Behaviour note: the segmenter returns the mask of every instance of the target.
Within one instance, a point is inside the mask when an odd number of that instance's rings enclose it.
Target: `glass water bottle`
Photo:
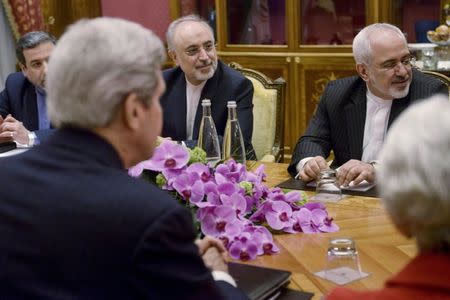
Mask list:
[[[203,114],[199,130],[198,141],[197,146],[204,150],[206,153],[206,159],[209,164],[213,166],[219,162],[221,158],[220,147],[219,141],[216,129],[213,119],[211,115],[211,101],[208,99],[203,99],[202,104]]]
[[[245,164],[246,160],[245,149],[243,137],[239,124],[237,117],[237,112],[236,108],[237,106],[235,101],[229,101],[227,105],[228,109],[228,119],[226,125],[224,136],[223,147],[223,159],[226,160],[232,158],[239,163]]]

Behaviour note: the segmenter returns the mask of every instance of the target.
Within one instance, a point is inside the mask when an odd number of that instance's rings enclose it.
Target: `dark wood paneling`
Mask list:
[[[65,30],[67,26],[83,18],[91,18],[101,16],[101,7],[100,0],[42,0],[42,7],[45,21],[48,25],[48,31],[56,37],[60,37]]]

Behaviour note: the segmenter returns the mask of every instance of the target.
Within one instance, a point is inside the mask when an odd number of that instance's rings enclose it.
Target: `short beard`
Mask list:
[[[217,68],[218,63],[217,60],[213,60],[211,66],[211,70],[206,74],[204,74],[200,72],[196,73],[196,79],[199,81],[205,81],[213,77],[215,72]]]
[[[398,90],[393,87],[392,86],[389,90],[389,94],[395,99],[398,99],[406,97],[408,95],[411,82],[411,80],[403,90]]]

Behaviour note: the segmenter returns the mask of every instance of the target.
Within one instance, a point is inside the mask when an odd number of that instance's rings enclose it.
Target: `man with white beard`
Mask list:
[[[337,174],[337,184],[347,185],[351,182],[358,184],[364,180],[374,183],[376,167],[378,156],[386,134],[393,120],[412,103],[437,93],[448,94],[448,87],[440,81],[413,69],[414,58],[409,51],[405,36],[397,27],[384,23],[376,23],[366,27],[357,34],[353,42],[353,53],[356,63],[356,70],[359,76],[354,76],[332,81],[327,86],[305,133],[299,140],[295,148],[288,170],[290,174],[306,182],[317,179],[321,170],[328,168],[326,160],[332,149],[334,153],[334,160],[331,167],[339,167]]]
[[[219,136],[223,136],[227,119],[227,101],[236,101],[237,107],[237,115],[243,136],[248,159],[256,159],[251,142],[253,127],[253,84],[240,73],[232,69],[218,59],[215,44],[214,33],[208,23],[196,15],[190,15],[175,20],[170,24],[166,34],[169,55],[177,66],[162,73],[167,87],[166,91],[161,98],[161,104],[164,114],[164,120],[162,136],[171,138],[178,141],[184,141],[190,146],[195,146],[198,134],[202,113],[201,100],[206,98],[211,100],[211,112]]]

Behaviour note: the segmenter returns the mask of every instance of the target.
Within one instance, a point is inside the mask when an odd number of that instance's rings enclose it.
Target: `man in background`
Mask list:
[[[47,64],[56,41],[54,37],[45,32],[37,31],[27,33],[18,40],[16,48],[16,54],[22,72],[17,72],[9,75],[5,83],[5,88],[0,94],[0,141],[15,141],[23,145],[32,146],[41,140],[45,140],[51,132],[51,125],[47,115],[46,104],[46,84]]]
[[[392,122],[412,103],[437,93],[448,95],[448,87],[443,83],[412,68],[413,58],[409,51],[405,37],[397,27],[389,24],[377,23],[368,26],[359,32],[353,42],[353,53],[356,63],[356,69],[359,75],[333,81],[328,84],[304,135],[300,138],[295,148],[288,170],[290,174],[306,182],[317,179],[321,170],[328,168],[326,160],[332,149],[335,155],[331,167],[339,167],[337,174],[338,183],[345,186],[351,183],[358,184],[364,180],[372,183],[375,179],[375,174],[379,151],[382,146],[386,133]]]
[[[195,146],[197,138],[202,115],[201,100],[206,98],[211,100],[211,111],[218,135],[223,137],[227,119],[227,102],[234,100],[237,104],[237,115],[243,136],[248,159],[255,159],[255,155],[251,143],[253,128],[253,115],[252,110],[253,86],[251,82],[240,73],[232,69],[218,59],[215,47],[215,41],[213,32],[209,24],[196,15],[190,15],[177,19],[171,23],[166,34],[169,51],[169,55],[177,66],[175,68],[164,71],[163,74],[167,89],[161,99],[161,103],[164,113],[164,121],[162,136],[171,138],[180,141],[187,141],[188,146]]]
[[[150,31],[135,23],[114,18],[99,18],[81,21],[71,26],[61,38],[50,59],[47,80],[47,101],[50,120],[58,129],[47,141],[22,154],[10,158],[2,163],[0,170],[0,236],[0,296],[5,299],[245,299],[244,295],[234,287],[235,283],[228,273],[220,242],[209,237],[194,244],[195,237],[191,213],[163,191],[148,183],[128,176],[126,169],[151,156],[162,127],[162,114],[159,99],[165,88],[161,73],[161,64],[166,60],[162,42]]]

